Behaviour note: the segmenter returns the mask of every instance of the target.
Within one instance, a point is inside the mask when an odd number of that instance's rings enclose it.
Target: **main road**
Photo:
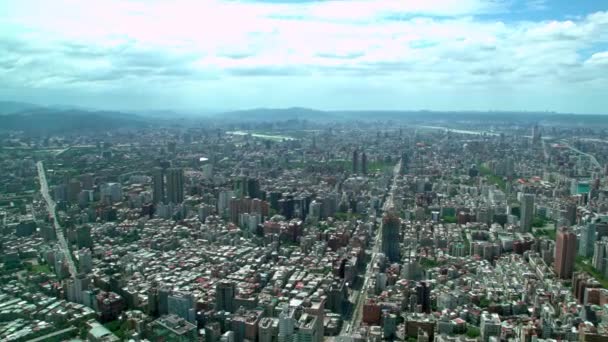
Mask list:
[[[60,247],[65,256],[68,263],[69,272],[72,277],[75,277],[77,273],[75,265],[61,226],[57,218],[56,209],[56,204],[49,193],[48,185],[43,164],[40,160],[37,165],[38,176],[41,188],[40,191],[46,203],[47,209],[51,218]]]
[[[363,313],[363,307],[368,297],[370,279],[374,276],[374,267],[380,252],[382,237],[382,226],[378,230],[373,243],[371,260],[367,265],[364,277],[364,282],[361,291],[357,292],[352,316],[350,320],[344,323],[341,334],[343,335],[350,334],[358,328],[361,322]],[[387,189],[387,196],[382,209],[383,213],[393,208],[394,206],[393,198],[396,187],[397,180],[400,174],[402,159],[395,166],[393,170],[393,178],[391,183]]]

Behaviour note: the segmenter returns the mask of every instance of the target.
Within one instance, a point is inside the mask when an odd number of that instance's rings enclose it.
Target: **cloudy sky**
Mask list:
[[[108,109],[168,109],[183,110],[302,106],[325,109],[528,110],[608,114],[608,0],[353,0],[319,1],[285,0],[133,0],[129,1],[35,0],[2,0],[0,4],[0,100],[28,101],[43,104],[66,104]]]

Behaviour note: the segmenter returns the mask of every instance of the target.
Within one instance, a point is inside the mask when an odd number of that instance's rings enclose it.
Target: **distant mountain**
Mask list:
[[[41,106],[29,103],[9,101],[0,101],[0,115],[12,114],[21,112],[23,111],[44,108]]]
[[[234,122],[263,122],[292,120],[296,119],[321,122],[354,120],[361,121],[407,121],[408,123],[439,122],[445,123],[458,122],[528,123],[561,124],[573,124],[577,125],[592,124],[608,125],[608,115],[563,114],[552,112],[473,111],[428,111],[424,110],[416,111],[382,110],[324,111],[297,107],[295,108],[277,109],[263,108],[222,113],[215,116],[216,119]]]
[[[237,121],[241,122],[246,121],[279,121],[294,120],[327,121],[340,119],[339,115],[329,112],[305,108],[295,107],[290,108],[279,109],[263,108],[256,109],[235,111],[217,114],[214,118],[230,121]]]
[[[149,121],[145,118],[135,115],[109,111],[90,111],[78,109],[61,109],[23,104],[3,105],[7,103],[3,101],[0,105],[0,130],[19,130],[31,134],[66,133],[70,133],[86,131],[101,131],[114,129],[143,127],[148,125]]]

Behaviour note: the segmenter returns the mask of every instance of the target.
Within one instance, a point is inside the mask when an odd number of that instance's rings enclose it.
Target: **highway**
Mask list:
[[[363,307],[368,297],[369,284],[370,280],[374,275],[373,269],[380,251],[382,238],[382,226],[378,230],[373,243],[371,260],[367,265],[364,276],[364,281],[362,289],[355,294],[356,298],[354,304],[354,310],[350,321],[344,322],[341,334],[342,335],[350,334],[358,328],[361,322],[363,314]],[[382,212],[389,210],[394,207],[393,198],[397,180],[400,172],[402,160],[400,160],[395,167],[393,171],[393,179],[388,189],[388,193],[387,198],[383,205]]]
[[[38,176],[41,188],[40,191],[46,203],[49,214],[53,222],[53,224],[60,247],[66,257],[70,274],[74,278],[77,274],[75,264],[71,253],[61,227],[57,218],[56,211],[56,204],[49,193],[48,185],[43,164],[40,160],[36,165],[37,165]]]

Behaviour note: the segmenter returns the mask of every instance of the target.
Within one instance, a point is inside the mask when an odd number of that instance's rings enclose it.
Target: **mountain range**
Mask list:
[[[284,121],[293,120],[305,120],[314,122],[373,121],[404,121],[408,123],[436,123],[448,124],[452,122],[486,122],[498,125],[513,123],[538,123],[548,126],[554,124],[578,126],[608,126],[608,115],[593,115],[563,114],[551,112],[518,112],[496,111],[492,112],[470,111],[394,111],[378,110],[348,111],[327,111],[298,107],[278,109],[274,108],[261,108],[217,113],[212,115],[205,113],[198,115],[194,112],[183,113],[171,110],[126,112],[112,111],[101,111],[71,106],[44,106],[21,102],[0,101],[0,130],[20,130],[32,134],[113,130],[121,128],[126,129],[139,128],[161,123],[168,125],[185,124],[193,120],[211,120],[235,123]]]

